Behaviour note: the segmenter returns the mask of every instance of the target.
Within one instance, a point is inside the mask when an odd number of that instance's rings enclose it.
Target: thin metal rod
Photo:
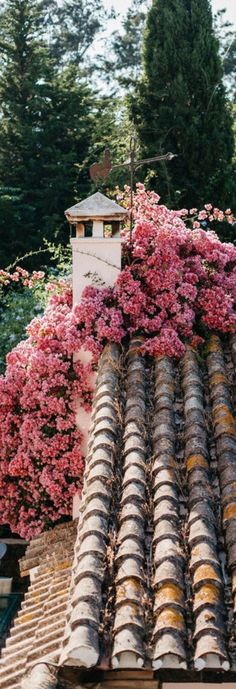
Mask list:
[[[130,140],[130,162],[129,166],[130,172],[130,187],[131,191],[130,200],[130,242],[132,241],[133,219],[133,205],[134,183],[135,161],[135,154],[136,142],[134,137],[132,136]]]
[[[133,161],[134,169],[135,169],[141,165],[144,164],[152,162],[161,161],[167,161],[171,160],[175,157],[178,157],[177,154],[168,153],[162,155],[156,156],[152,158],[148,158],[137,161]],[[131,162],[130,160],[121,164],[113,165],[111,170],[118,169],[125,167],[130,168]]]
[[[110,172],[117,169],[128,168],[130,172],[130,241],[132,241],[133,219],[134,190],[135,178],[135,170],[142,165],[154,162],[163,161],[171,161],[177,154],[168,153],[149,158],[138,160],[135,159],[136,149],[136,140],[134,134],[130,138],[129,160],[117,165],[112,165],[111,156],[108,149],[105,150],[103,163],[94,163],[90,168],[90,176],[93,181],[97,182],[99,178],[105,179]]]

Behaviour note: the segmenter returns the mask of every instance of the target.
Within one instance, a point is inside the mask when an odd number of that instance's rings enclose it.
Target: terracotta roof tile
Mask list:
[[[54,661],[58,661],[59,649],[64,630],[66,609],[70,581],[74,542],[76,533],[76,523],[70,523],[61,525],[37,538],[28,547],[25,556],[21,563],[24,574],[33,569],[33,577],[21,608],[14,622],[10,637],[7,639],[0,663],[0,681],[1,689],[17,689],[21,687],[21,681],[28,669],[43,657],[48,656]]]
[[[118,403],[119,361],[119,347],[114,345],[106,349],[103,353],[97,378],[97,385],[93,411],[93,421],[90,436],[79,524],[78,534],[75,546],[75,556],[73,565],[71,591],[61,660],[62,664],[68,664],[91,666],[97,663],[100,655],[98,634],[102,601],[102,585],[104,574],[104,563],[107,547],[106,543],[112,490],[112,479],[115,467],[116,446],[118,418],[116,410],[110,416],[110,409],[116,409]],[[99,488],[97,481],[103,477],[103,490]],[[103,399],[102,393],[105,384],[105,399],[102,405],[98,401]],[[103,409],[103,417],[108,423],[101,422],[101,409]]]
[[[232,353],[214,336],[209,343],[207,359],[202,362],[190,348],[178,365],[166,357],[147,359],[140,354],[141,340],[136,337],[125,354],[117,345],[108,346],[101,357],[94,400],[80,516],[74,550],[73,567],[71,556],[76,527],[66,524],[34,540],[29,547],[21,567],[24,573],[35,567],[35,578],[26,597],[3,656],[2,665],[7,673],[2,688],[15,689],[15,660],[21,655],[20,676],[46,654],[62,668],[68,666],[83,668],[101,667],[146,672],[165,670],[182,671],[209,669],[223,674],[230,668],[236,670],[236,651],[232,616],[236,609],[236,437],[233,404],[233,367],[236,363],[236,335],[232,340]],[[67,541],[68,553],[62,554]]]
[[[193,505],[195,518],[190,528],[188,537],[190,552],[189,566],[193,581],[193,603],[195,615],[193,638],[196,643],[194,658],[195,669],[203,669],[210,660],[208,654],[213,653],[212,646],[212,635],[214,635],[214,652],[218,659],[222,660],[224,669],[229,669],[229,663],[225,643],[224,609],[222,603],[222,596],[223,582],[217,544],[217,527],[214,515],[214,497],[211,484],[209,471],[203,389],[200,371],[196,356],[190,349],[182,359],[182,373],[184,396],[185,438],[189,438],[190,433],[194,446],[202,447],[201,454],[197,454],[195,460],[191,465],[187,464],[187,475],[189,515],[191,521],[191,512]],[[209,591],[205,589],[206,580],[210,583],[217,581],[218,586],[214,588],[214,596],[208,596]],[[195,606],[195,597],[204,586],[205,594],[202,598],[202,605]],[[202,506],[204,502],[211,508],[209,520],[202,512]],[[192,410],[197,408],[197,413],[192,419]],[[185,456],[188,463],[187,441],[185,451]]]

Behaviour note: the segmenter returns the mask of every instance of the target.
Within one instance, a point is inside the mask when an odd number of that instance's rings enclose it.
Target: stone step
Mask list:
[[[34,585],[34,583],[39,582],[46,578],[53,575],[57,571],[63,571],[71,567],[73,559],[74,553],[73,548],[71,548],[71,552],[65,552],[65,548],[61,554],[58,553],[52,557],[49,564],[46,563],[39,566],[31,585]]]
[[[59,581],[67,581],[69,578],[71,581],[71,567],[67,567],[66,569],[55,571],[54,574],[53,579],[51,579],[51,583],[53,582],[57,583]]]
[[[65,576],[69,573],[71,572],[73,558],[72,560],[72,556],[71,558],[67,558],[66,563],[64,559],[61,565],[60,563],[58,564],[57,562],[54,571],[54,577],[59,576]]]
[[[14,667],[18,667],[20,662],[24,659],[24,664],[28,653],[29,652],[31,648],[31,644],[29,642],[28,645],[24,649],[20,648],[12,647],[12,649],[10,649],[8,654],[2,657],[4,663],[7,664],[14,665]]]
[[[50,640],[46,643],[42,644],[37,643],[37,640],[35,640],[35,648],[32,649],[29,653],[27,657],[27,667],[29,666],[38,659],[39,660],[43,657],[53,653],[59,653],[59,651],[61,644],[61,634],[58,639]]]
[[[30,643],[30,639],[25,639],[24,641],[18,642],[16,643],[14,639],[15,638],[9,637],[8,638],[6,641],[5,647],[2,652],[2,657],[6,655],[9,649],[10,652],[13,646],[17,650],[22,648],[22,649],[26,648],[29,644]]]
[[[18,625],[17,627],[12,628],[11,633],[11,638],[15,640],[14,641],[16,644],[21,638],[25,638],[26,635],[31,637],[32,639],[34,636],[35,632],[37,628],[40,617],[34,619],[34,621],[30,623],[22,624],[22,626]]]
[[[14,639],[14,642],[22,637],[24,638],[25,633],[30,633],[31,637],[38,628],[45,627],[48,621],[51,624],[60,623],[62,619],[64,623],[67,606],[67,595],[66,599],[62,604],[60,599],[57,605],[57,598],[54,604],[50,608],[43,611],[42,607],[38,610],[38,614],[28,613],[23,614],[16,619],[15,624],[11,631],[11,638]]]
[[[17,675],[14,677],[6,677],[1,685],[1,689],[22,689],[22,681],[23,675],[21,676]]]
[[[39,618],[38,622],[41,626],[41,622],[44,621],[45,624],[49,622],[49,623],[55,619],[58,619],[59,622],[62,618],[64,620],[66,616],[67,610],[67,597],[66,599],[63,603],[55,601],[55,602],[54,606],[49,609],[47,608],[44,612],[43,618]]]
[[[30,585],[28,591],[25,596],[25,600],[26,600],[33,595],[38,595],[39,597],[41,593],[45,594],[45,590],[47,591],[50,587],[52,581],[53,575],[50,577],[48,577],[44,579],[45,580],[38,583],[37,582]]]
[[[22,577],[24,576],[28,576],[30,570],[34,569],[34,568],[39,566],[39,556],[29,558],[25,558],[20,561],[20,572]],[[43,556],[43,548],[41,551],[41,556]]]
[[[64,597],[64,601],[63,602],[63,597],[60,596],[60,597],[53,600],[48,601],[45,612],[44,613],[45,617],[51,616],[52,615],[57,611],[63,613],[67,609],[68,599],[68,595],[67,593]]]
[[[33,603],[31,604],[30,600],[23,603],[20,610],[18,614],[18,617],[21,613],[24,614],[32,614],[30,613],[38,610],[42,610],[42,601],[35,603]]]
[[[68,591],[64,592],[60,593],[61,594],[54,595],[48,600],[44,611],[42,604],[43,603],[31,606],[24,606],[24,608],[20,610],[16,618],[15,617],[14,627],[12,628],[11,635],[16,635],[20,628],[20,630],[27,627],[29,629],[36,625],[43,615],[44,619],[50,618],[55,614],[62,614],[66,611],[68,599]]]
[[[29,587],[28,591],[25,595],[24,603],[26,604],[29,600],[31,600],[39,603],[47,597],[49,592],[52,588],[53,591],[64,584],[70,582],[71,578],[71,574],[69,569],[58,572],[54,572],[54,576],[49,577],[42,582],[33,584]]]
[[[20,678],[19,677],[19,672],[17,675],[17,673],[13,675],[6,676],[1,683],[1,689],[21,689],[21,684],[22,674]]]
[[[53,595],[50,599],[47,600],[47,604],[45,614],[56,606],[63,606],[68,600],[68,590],[64,591],[64,595],[57,596],[59,597]],[[24,604],[18,614],[16,621],[18,620],[20,615],[33,614],[38,616],[38,612],[40,612],[39,618],[42,612],[42,602],[40,603],[36,603],[33,605],[28,604]]]
[[[43,660],[48,663],[54,665],[58,665],[59,663],[60,656],[61,652],[60,649],[57,648],[54,652],[45,654],[40,656],[40,663]],[[35,665],[37,661],[34,659],[29,660],[28,658],[27,663],[27,671],[29,671]]]
[[[32,601],[32,603],[40,603],[47,597],[48,593],[46,586],[45,588],[41,590],[41,594],[39,591],[30,591],[29,589],[28,593],[25,594],[25,603],[27,603],[27,601]]]
[[[37,605],[37,608],[30,612],[26,609],[21,611],[16,619],[11,631],[11,637],[15,641],[20,638],[26,633],[34,631],[40,626],[44,625],[50,620],[51,623],[60,622],[62,617],[64,621],[67,607],[68,594],[65,594],[63,599],[60,595],[59,600],[54,596],[47,604],[45,611],[43,611],[42,605]]]
[[[62,636],[64,628],[65,621],[64,619],[62,623],[58,624],[58,617],[55,621],[49,624],[46,624],[44,620],[38,625],[35,636],[35,641],[41,639],[52,639],[56,637]]]
[[[1,659],[0,664],[0,678],[6,676],[4,675],[9,674],[13,672],[17,672],[22,673],[25,667],[26,662],[25,661],[25,655],[22,659],[17,662],[17,666],[12,660],[12,658],[9,658]]]
[[[5,686],[10,686],[15,689],[16,685],[15,683],[17,682],[21,683],[21,679],[25,671],[25,662],[21,664],[18,660],[17,665],[13,662],[12,662],[5,666],[0,666],[0,683],[1,689],[5,689]]]
[[[50,592],[48,596],[48,601],[49,601],[57,597],[57,596],[66,595],[68,596],[70,587],[69,586],[64,586],[62,581],[56,585],[51,587]]]
[[[32,610],[28,610],[24,608],[24,610],[20,610],[20,611],[14,622],[14,630],[16,627],[20,627],[25,624],[31,624],[41,616],[42,610],[42,604],[40,607],[38,604],[37,609]]]

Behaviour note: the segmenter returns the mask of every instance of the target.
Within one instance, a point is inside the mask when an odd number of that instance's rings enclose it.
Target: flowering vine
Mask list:
[[[183,354],[187,341],[195,347],[202,342],[206,333],[213,330],[222,333],[231,333],[236,331],[236,248],[231,244],[222,244],[214,232],[202,228],[202,223],[225,220],[232,224],[234,219],[230,209],[223,213],[209,204],[199,213],[196,209],[173,211],[159,204],[159,197],[153,192],[146,192],[142,185],[138,185],[134,201],[135,224],[131,243],[128,230],[124,230],[123,267],[113,287],[100,289],[93,285],[86,287],[79,304],[72,308],[71,287],[63,280],[47,286],[51,295],[43,317],[33,319],[28,328],[28,339],[20,343],[8,354],[6,375],[0,378],[0,434],[1,438],[0,489],[1,523],[9,523],[12,529],[28,539],[58,520],[71,514],[71,500],[74,492],[81,489],[84,463],[81,451],[81,435],[75,423],[75,410],[78,399],[87,410],[91,405],[92,393],[89,382],[92,367],[96,365],[103,347],[109,341],[120,342],[124,337],[137,333],[145,335],[143,351],[155,356],[162,354],[179,357]],[[86,365],[74,360],[72,355],[82,347],[91,352],[91,363]],[[33,280],[17,269],[19,279]],[[1,270],[0,280],[12,280]]]
[[[109,290],[89,287],[84,291],[80,304],[76,306],[71,317],[74,326],[80,329],[81,339],[86,346],[91,346],[91,337],[94,346],[103,345],[107,340],[120,341],[125,334],[141,333],[145,336],[143,351],[153,355],[165,354],[171,356],[180,356],[184,353],[186,341],[195,346],[202,342],[207,329],[222,332],[234,332],[236,328],[236,249],[233,244],[222,244],[214,231],[207,231],[201,227],[201,223],[226,220],[231,225],[235,220],[229,208],[225,213],[208,204],[198,213],[196,209],[175,211],[159,204],[159,196],[153,192],[147,192],[143,185],[138,185],[134,201],[135,224],[131,244],[128,230],[124,230],[124,265],[113,288]]]
[[[55,325],[60,329],[60,325],[71,309],[71,291],[65,288],[60,294],[53,295],[43,317],[34,320],[29,329],[29,338],[22,342],[7,355],[7,366],[6,375],[0,379],[1,454],[0,477],[1,522],[10,524],[12,529],[28,539],[53,522],[70,513],[72,496],[76,489],[80,489],[83,470],[83,459],[80,452],[81,436],[75,424],[75,400],[80,396],[86,407],[91,401],[87,383],[88,371],[81,364],[72,362],[63,343],[58,336]]]

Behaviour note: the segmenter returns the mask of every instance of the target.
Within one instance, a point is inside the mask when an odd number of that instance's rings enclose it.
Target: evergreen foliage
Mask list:
[[[2,202],[7,204],[12,220],[9,224],[7,255],[2,257],[9,262],[9,239],[17,242],[13,250],[17,251],[20,234],[27,232],[32,249],[37,241],[34,229],[34,205],[31,190],[38,179],[38,168],[37,153],[39,149],[39,136],[42,113],[48,93],[48,67],[45,51],[45,46],[37,41],[37,36],[42,27],[39,4],[28,0],[8,0],[4,7],[0,17],[1,49],[1,82],[0,86],[1,106],[0,149],[0,181],[2,186],[17,191],[17,195],[11,192],[1,197]],[[3,215],[3,225],[0,229],[5,234],[5,219]]]
[[[199,206],[208,200],[217,205],[228,206],[232,201],[232,194],[235,189],[232,166],[233,140],[231,117],[227,105],[225,91],[222,82],[222,66],[218,51],[218,42],[214,34],[211,10],[209,0],[154,0],[148,14],[144,40],[143,64],[144,72],[131,103],[131,114],[134,119],[144,154],[149,156],[170,151],[179,156],[171,162],[158,167],[158,172],[153,172],[152,185],[157,188],[163,202],[177,206]]]
[[[82,77],[78,68],[69,65],[59,70],[51,54],[45,38],[48,6],[37,0],[6,0],[0,16],[0,32],[3,38],[0,43],[0,71],[1,75],[0,90],[0,206],[3,211],[0,221],[0,237],[1,241],[0,264],[6,267],[15,256],[40,248],[43,238],[67,238],[68,232],[63,221],[63,212],[68,205],[73,202],[78,186],[82,195],[89,190],[88,173],[83,171],[83,162],[89,154],[96,108],[89,88]],[[77,162],[82,168],[74,167]]]
[[[231,122],[221,81],[222,63],[217,53],[217,42],[213,33],[211,12],[207,0],[155,0],[148,14],[144,50],[144,74],[135,93],[131,108],[132,116],[129,122],[125,100],[114,94],[115,81],[132,93],[141,68],[141,39],[149,0],[132,0],[123,21],[122,31],[113,33],[111,56],[108,60],[103,42],[103,58],[90,48],[103,33],[108,16],[101,0],[66,0],[62,3],[55,0],[4,0],[0,5],[0,266],[7,267],[17,257],[39,249],[43,244],[43,238],[57,242],[67,242],[68,229],[64,219],[64,209],[95,190],[89,178],[88,170],[92,161],[100,159],[106,146],[110,148],[114,164],[127,159],[133,118],[136,123],[141,145],[140,156],[171,150],[179,155],[172,162],[149,171],[149,178],[154,175],[153,184],[161,193],[162,199],[174,205],[199,205],[208,200],[224,207],[232,204],[233,177],[231,164],[232,142]],[[112,193],[116,184],[122,185],[130,181],[126,169],[114,171],[99,189],[106,193]],[[98,94],[102,58],[105,72],[112,84],[113,95]],[[227,43],[231,38],[230,27],[219,25],[218,34],[223,30],[229,70],[234,68],[232,53],[227,52]],[[25,262],[28,269],[41,265],[41,257]],[[139,180],[143,171],[140,167]]]
[[[233,101],[236,102],[236,32],[232,23],[225,18],[226,9],[224,8],[219,10],[214,17],[214,27],[215,33],[219,40],[220,54],[222,61],[224,76],[224,81],[229,98]]]
[[[112,38],[112,46],[114,53],[114,58],[112,62],[107,62],[106,67],[114,80],[114,75],[120,85],[129,88],[134,86],[140,74],[141,66],[141,48],[147,8],[147,0],[132,0],[132,1],[122,22],[122,30],[114,32]]]
[[[54,9],[53,28],[51,44],[52,49],[52,53],[57,63],[64,65],[70,63],[80,67],[83,62],[83,69],[87,72],[89,67],[90,71],[96,67],[95,62],[88,58],[88,53],[97,35],[103,30],[108,16],[103,5],[102,0],[65,0],[60,4],[54,3]],[[86,65],[84,62],[86,56]]]

